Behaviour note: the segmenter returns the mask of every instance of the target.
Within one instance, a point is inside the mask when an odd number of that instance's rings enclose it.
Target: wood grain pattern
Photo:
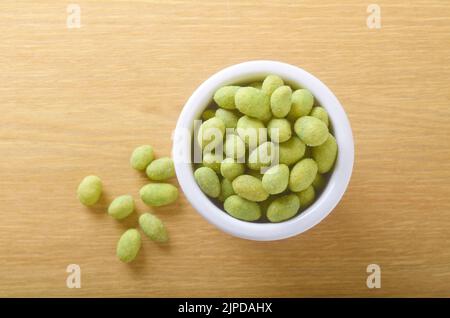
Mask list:
[[[450,289],[450,89],[450,3],[446,1],[376,1],[381,6],[382,29],[370,30],[366,25],[368,2],[356,0],[338,1],[223,1],[142,0],[138,1],[76,1],[81,7],[82,28],[66,29],[66,3],[59,1],[4,1],[0,1],[0,207],[2,219],[0,227],[0,296],[396,296],[448,296]],[[275,59],[300,66],[323,80],[337,95],[349,115],[355,137],[356,151],[354,173],[346,195],[331,215],[315,228],[297,237],[279,242],[259,243],[234,238],[219,231],[200,217],[182,196],[175,206],[153,210],[167,223],[172,242],[163,248],[144,239],[142,253],[133,265],[124,265],[115,259],[115,244],[122,231],[136,224],[136,217],[120,223],[104,214],[112,196],[128,193],[136,195],[146,178],[128,168],[130,151],[137,145],[151,143],[160,155],[170,155],[170,136],[182,106],[196,87],[211,74],[228,65],[252,59]],[[93,173],[102,176],[107,193],[98,208],[89,209],[80,206],[74,195],[80,178]],[[377,263],[382,267],[382,289],[370,290],[366,287],[366,265]],[[80,264],[82,271],[82,289],[66,288],[66,266],[72,263]],[[147,211],[146,207],[138,203],[139,212]]]

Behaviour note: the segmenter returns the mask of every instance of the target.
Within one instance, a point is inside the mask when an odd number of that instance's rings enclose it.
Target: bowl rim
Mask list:
[[[279,240],[291,237],[304,232],[316,225],[329,215],[342,198],[349,184],[353,168],[354,158],[354,145],[353,136],[349,120],[339,100],[323,82],[308,72],[296,66],[277,61],[263,60],[255,60],[232,65],[217,72],[204,81],[193,93],[187,101],[179,116],[173,136],[172,154],[175,164],[175,169],[179,184],[186,197],[196,211],[210,223],[225,232],[234,236],[250,240],[265,241]],[[194,119],[199,119],[202,112],[211,102],[214,92],[221,86],[247,82],[263,78],[270,74],[279,75],[284,81],[292,85],[310,90],[319,104],[327,110],[329,117],[338,146],[338,154],[333,171],[329,178],[327,185],[318,198],[313,204],[290,220],[278,223],[257,223],[244,221],[234,218],[218,207],[204,194],[195,181],[191,161],[191,148]]]

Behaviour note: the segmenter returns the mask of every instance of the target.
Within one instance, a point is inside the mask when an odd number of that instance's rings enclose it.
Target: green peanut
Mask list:
[[[310,91],[306,89],[300,89],[295,91],[292,95],[292,105],[289,113],[288,114],[288,120],[294,121],[300,117],[308,115],[310,113],[314,103],[314,98]]]
[[[91,175],[84,178],[80,183],[77,189],[77,196],[79,201],[83,204],[87,206],[91,206],[97,203],[101,196],[102,192],[102,182],[100,178],[96,176]]]
[[[265,190],[270,194],[278,194],[282,192],[287,189],[289,181],[289,169],[287,165],[283,164],[278,165],[274,166],[267,170],[263,176],[262,181],[262,185]]]
[[[275,75],[268,75],[264,80],[262,84],[261,90],[267,94],[269,96],[271,96],[274,91],[279,87],[284,85],[284,83],[282,79],[279,76]]]
[[[137,147],[133,152],[130,159],[130,163],[132,167],[133,168],[137,170],[141,171],[145,170],[148,165],[153,161],[154,157],[154,152],[152,146],[148,145],[142,145],[144,146]]]
[[[294,194],[289,194],[276,199],[270,204],[267,210],[267,217],[270,222],[279,222],[284,221],[291,218],[298,213],[299,207],[300,209],[300,204],[298,196]]]
[[[163,243],[167,242],[169,238],[168,239],[168,234],[164,225],[162,221],[156,216],[150,213],[143,213],[139,218],[139,224],[143,232],[152,240],[156,242]]]
[[[130,215],[134,211],[135,207],[134,198],[130,195],[123,195],[114,199],[111,203],[108,208],[108,214],[112,217],[118,220],[124,219],[125,218]]]
[[[216,117],[214,117],[202,123],[198,131],[197,141],[201,148],[205,148],[208,144],[212,143],[213,146],[221,143],[225,132],[225,125],[222,120]]]
[[[251,152],[248,158],[247,166],[251,169],[256,170],[270,166],[276,158],[277,151],[278,151],[277,147],[274,143],[270,142],[265,142],[259,146]]]
[[[210,168],[216,172],[216,173],[220,173],[220,169],[222,158],[222,156],[214,154],[208,152],[203,154],[203,166]]]
[[[298,199],[299,197],[300,207],[303,209],[307,207],[313,203],[315,198],[315,191],[313,186],[309,186],[307,189],[297,193]]]
[[[175,172],[173,160],[171,158],[167,157],[163,157],[155,160],[150,163],[147,168],[146,171],[147,176],[152,180],[158,181],[162,181],[171,178],[175,176]]]
[[[326,178],[321,174],[317,173],[317,174],[312,184],[315,190],[318,191],[322,190],[325,187],[326,183]]]
[[[296,136],[293,136],[287,141],[279,144],[278,148],[279,150],[279,163],[285,164],[289,166],[297,162],[304,156],[306,147],[304,143]]]
[[[217,111],[215,113],[215,117],[216,117],[222,120],[225,126],[225,128],[236,128],[238,119],[239,119],[237,115],[232,111],[224,109],[217,109]]]
[[[268,125],[267,124],[273,117],[271,112],[267,113],[261,120],[262,121],[264,125]]]
[[[289,189],[294,192],[299,192],[307,189],[311,185],[315,178],[318,170],[318,168],[316,163],[313,159],[307,158],[298,162],[292,169],[290,174],[289,185]]]
[[[225,86],[220,88],[215,92],[215,93],[213,98],[217,105],[222,108],[227,109],[234,109],[236,108],[235,101],[235,95],[237,91],[238,91],[240,87],[238,86]]]
[[[178,189],[174,186],[170,184],[164,183],[153,183],[143,186],[140,190],[140,196],[142,201],[146,204],[150,206],[157,206],[155,207],[166,205],[171,203],[175,201],[178,197]]]
[[[118,242],[116,252],[118,258],[123,262],[128,263],[134,260],[138,253],[140,249],[141,245],[141,237],[139,233],[136,229],[129,229],[123,233]]]
[[[240,138],[244,141],[246,145],[255,146],[259,145],[267,140],[267,132],[266,128],[264,124],[261,120],[256,119],[246,116],[242,116],[238,121],[236,131]]]
[[[245,173],[245,165],[242,163],[236,162],[234,159],[230,158],[225,158],[227,159],[223,160],[220,166],[220,172],[223,177],[231,181],[235,179],[237,177]]]
[[[268,198],[269,195],[263,187],[261,180],[255,177],[248,175],[241,175],[234,179],[232,183],[233,189],[235,193],[239,195],[239,196],[248,200],[258,202],[263,201]]]
[[[286,141],[290,139],[292,135],[292,131],[290,122],[288,120],[284,119],[275,118],[270,120],[267,127],[269,136],[273,142],[281,143]],[[274,140],[276,139],[276,134],[278,134],[278,140]]]
[[[310,116],[317,118],[324,122],[327,127],[329,126],[329,120],[327,111],[322,107],[318,106],[313,108],[310,114]]]
[[[221,187],[219,179],[216,173],[211,168],[205,167],[201,167],[194,172],[194,176],[196,181],[203,192],[207,195],[211,197],[216,198],[220,195]]]
[[[247,221],[255,221],[261,218],[261,210],[258,204],[254,202],[245,199],[237,195],[232,195],[226,199],[224,203],[224,207],[225,211],[235,218]]]
[[[219,201],[223,202],[229,197],[232,195],[236,194],[235,193],[232,187],[232,182],[229,180],[225,178],[223,178],[221,182],[221,192],[218,198]]]
[[[307,145],[313,147],[318,146],[324,143],[327,139],[329,134],[328,129],[324,122],[317,118],[310,116],[302,116],[295,122],[294,129],[299,138]]]
[[[312,156],[317,163],[318,167],[318,173],[326,173],[331,170],[333,166],[336,159],[338,150],[336,140],[330,133],[329,136],[325,142],[321,145],[317,147],[312,148]]]
[[[228,134],[225,141],[224,151],[227,157],[237,159],[244,157],[246,152],[246,147],[244,142],[238,135],[232,134]]]
[[[268,117],[270,113],[270,97],[260,90],[252,87],[242,87],[236,92],[235,99],[236,108],[242,113],[251,117],[253,117],[261,120]]]
[[[292,90],[289,86],[280,86],[273,92],[270,99],[271,105],[271,111],[274,116],[278,118],[282,118],[286,116],[289,112],[291,108],[292,100],[291,102]]]
[[[202,120],[206,121],[207,120],[214,117],[215,115],[215,110],[211,109],[206,109],[202,114],[201,116]]]

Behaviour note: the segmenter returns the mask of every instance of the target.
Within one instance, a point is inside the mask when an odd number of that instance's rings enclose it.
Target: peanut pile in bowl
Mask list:
[[[287,84],[278,75],[268,75],[263,81],[251,83],[247,85],[230,85],[219,88],[215,93],[210,105],[202,114],[194,131],[193,153],[194,177],[200,189],[224,211],[235,218],[251,222],[281,222],[291,219],[313,204],[325,187],[337,157],[338,149],[327,112],[324,108],[318,105],[310,91],[304,88],[295,89]]]

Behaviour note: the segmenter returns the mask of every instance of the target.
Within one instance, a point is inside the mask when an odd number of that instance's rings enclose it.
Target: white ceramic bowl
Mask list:
[[[284,239],[301,233],[316,225],[328,215],[338,203],[346,190],[351,177],[354,159],[354,145],[351,127],[345,112],[338,100],[328,87],[315,77],[302,69],[292,65],[274,61],[250,61],[228,67],[214,74],[199,86],[188,100],[179,117],[173,139],[173,155],[178,181],[185,195],[194,208],[208,221],[226,233],[245,239],[264,241]],[[279,223],[253,223],[239,220],[234,218],[218,207],[201,191],[194,178],[191,161],[193,124],[194,120],[199,119],[202,112],[211,103],[214,92],[219,88],[225,85],[247,83],[262,79],[269,74],[277,74],[290,85],[309,89],[322,106],[327,110],[338,146],[338,154],[335,166],[326,187],[313,204],[300,214],[290,220]]]

